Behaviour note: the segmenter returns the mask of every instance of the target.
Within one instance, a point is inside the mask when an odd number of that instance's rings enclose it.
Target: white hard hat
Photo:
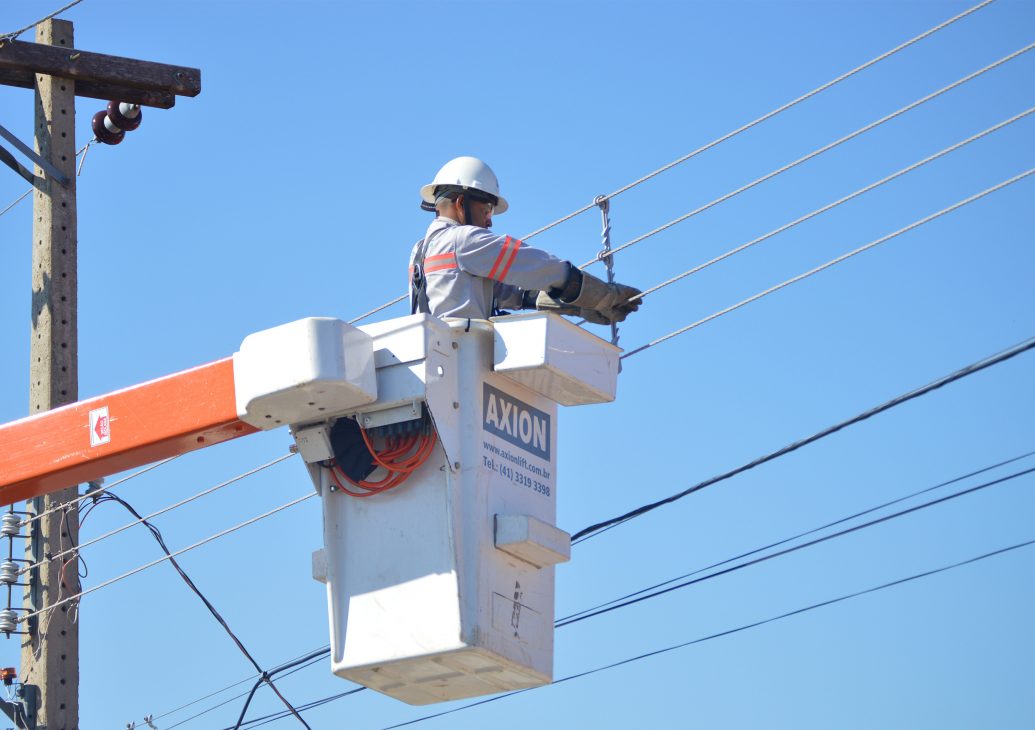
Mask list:
[[[420,193],[423,201],[430,204],[435,204],[435,190],[440,186],[459,186],[479,191],[494,196],[498,201],[494,208],[494,214],[503,214],[508,208],[508,203],[500,194],[496,176],[488,165],[477,157],[463,156],[450,160],[439,170],[432,182],[422,187]]]

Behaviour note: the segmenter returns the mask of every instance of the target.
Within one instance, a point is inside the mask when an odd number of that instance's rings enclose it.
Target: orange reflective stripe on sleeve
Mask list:
[[[489,278],[498,281],[502,281],[513,262],[517,249],[521,244],[520,240],[507,236],[505,242],[489,274]]]
[[[457,267],[457,260],[455,254],[451,253],[447,253],[428,257],[425,259],[424,272],[429,273],[450,269]]]
[[[508,260],[499,276],[499,281],[503,281],[506,277],[516,257],[518,251],[522,243],[519,239],[513,239],[513,245]]]

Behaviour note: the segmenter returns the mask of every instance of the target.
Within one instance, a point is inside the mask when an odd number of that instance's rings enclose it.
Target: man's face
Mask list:
[[[471,200],[469,205],[472,221],[465,221],[467,224],[485,228],[491,228],[492,224],[492,215],[495,207],[490,203]],[[462,198],[458,198],[458,212],[462,214],[463,207]]]

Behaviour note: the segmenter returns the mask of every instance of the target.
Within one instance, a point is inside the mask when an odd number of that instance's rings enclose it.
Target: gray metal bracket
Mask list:
[[[39,704],[39,688],[34,685],[21,684],[16,691],[16,700],[10,701],[0,698],[0,710],[13,721],[18,729],[25,730],[36,730],[37,712]]]
[[[30,160],[44,170],[48,178],[55,180],[65,187],[69,184],[69,178],[58,170],[51,162],[41,157],[31,148],[26,145],[7,129],[0,125],[0,135]],[[0,159],[24,178],[34,185],[36,176],[18,163],[10,152],[0,147]]]

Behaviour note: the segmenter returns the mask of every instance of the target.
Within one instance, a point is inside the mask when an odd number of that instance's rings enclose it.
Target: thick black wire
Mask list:
[[[572,535],[573,544],[591,538],[605,529],[640,516],[660,507],[672,503],[700,490],[726,480],[790,453],[890,409],[931,392],[951,383],[1012,358],[1035,347],[1035,337],[1000,353],[972,364],[928,384],[892,399],[887,402],[786,446],[725,473],[702,481],[689,488],[665,498],[642,506],[615,517],[591,525]]]
[[[1035,467],[1018,472],[959,491],[808,542],[709,574],[687,582],[645,595],[639,595],[653,589],[783,544],[869,513],[1034,455],[1033,451],[997,463],[868,509],[797,535],[670,580],[563,618],[555,622],[555,628],[559,628],[702,582],[851,533],[993,486],[1033,473]],[[258,721],[273,721],[287,716],[285,710],[250,721],[223,730],[238,730]],[[280,671],[315,658],[321,658],[329,653],[329,647],[315,652],[274,671]],[[362,690],[362,688],[319,700],[310,705],[300,706],[299,711],[316,706]],[[517,693],[510,693],[466,706],[471,707]]]
[[[883,503],[800,533],[681,575],[563,617],[557,620],[554,626],[560,626],[584,614],[588,614],[609,606],[690,577],[783,545],[861,517],[932,491],[946,487],[972,477],[1035,455],[1035,450],[1013,457],[909,494]]]
[[[231,730],[240,730],[244,721],[244,718],[256,691],[265,682],[269,682],[274,675],[310,661],[314,661],[329,653],[329,648],[326,650],[316,650],[305,656],[287,663],[267,672],[263,672],[261,676],[256,681],[248,695],[235,726]]]
[[[95,499],[95,503],[111,500],[119,503],[126,509],[150,531],[165,554],[169,557],[169,561],[190,589],[201,599],[205,606],[234,642],[243,655],[248,659],[259,673],[264,676],[264,680],[287,708],[289,712],[299,720],[307,730],[312,730],[309,726],[301,717],[289,701],[283,696],[240,640],[230,628],[225,620],[172,556],[161,533],[153,524],[146,520],[127,502],[110,491],[98,495]]]
[[[781,550],[765,555],[659,590],[589,612],[574,618],[557,622],[555,628],[566,626],[693,585],[786,555],[848,534],[958,498],[1035,472],[1035,467],[990,481],[866,522]]]
[[[1033,539],[948,565],[824,601],[758,621],[628,658],[614,663],[564,677],[554,681],[551,686],[587,676],[676,650],[734,634],[848,600],[944,572],[1035,544]],[[425,716],[384,728],[381,730],[392,730],[482,705],[539,688],[529,688],[493,697],[439,713]]]
[[[313,701],[304,705],[299,706],[299,711],[305,711],[316,708],[350,695],[366,690],[368,688],[360,687]],[[288,716],[287,711],[279,711],[279,712],[253,719],[245,723],[242,728],[249,727],[254,728],[282,719]],[[232,730],[230,727],[223,730]]]

